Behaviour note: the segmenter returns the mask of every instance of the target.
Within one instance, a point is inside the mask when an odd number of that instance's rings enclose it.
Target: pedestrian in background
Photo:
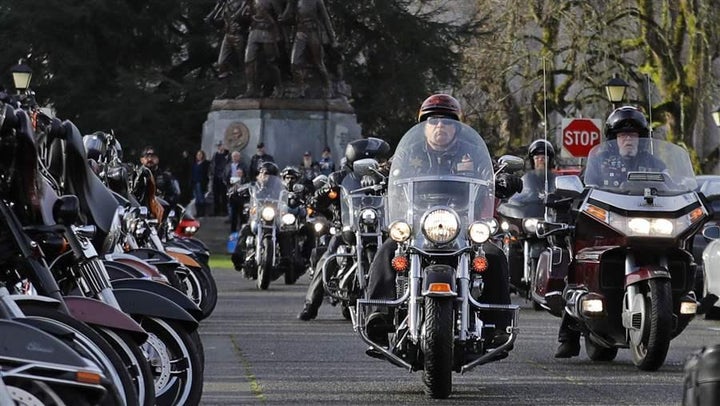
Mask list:
[[[333,172],[335,171],[335,166],[334,162],[332,158],[331,151],[329,147],[325,146],[322,152],[321,158],[318,162],[321,174],[329,176]]]
[[[224,177],[226,167],[229,161],[229,152],[223,145],[223,141],[219,141],[216,143],[217,149],[213,156],[211,164],[213,200],[213,211],[215,216],[222,216],[227,215],[227,189]]]
[[[311,181],[317,176],[321,174],[318,162],[314,161],[312,155],[310,151],[305,151],[303,155],[301,163],[299,169],[304,179]]]
[[[195,156],[195,160],[192,165],[191,172],[191,184],[193,197],[195,201],[196,215],[197,217],[201,217],[205,216],[205,211],[206,205],[205,194],[208,189],[209,181],[209,171],[210,163],[206,158],[205,152],[202,150],[198,150]]]
[[[246,170],[245,166],[241,160],[241,155],[239,151],[233,151],[231,154],[231,162],[227,165],[225,173],[225,180],[229,191],[234,184],[241,184],[246,182],[245,176]],[[228,205],[230,229],[230,233],[237,231],[239,227],[239,218],[243,207],[244,201],[243,196],[241,196],[236,193],[232,193],[228,200]]]

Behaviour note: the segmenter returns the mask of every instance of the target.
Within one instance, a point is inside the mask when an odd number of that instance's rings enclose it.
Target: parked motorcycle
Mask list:
[[[588,156],[587,168],[600,168],[598,173],[585,173],[585,187],[577,176],[561,176],[556,179],[556,197],[550,204],[556,213],[575,220],[568,222],[539,222],[537,232],[539,237],[553,237],[553,246],[541,254],[537,271],[537,293],[556,316],[566,312],[577,324],[585,338],[587,356],[594,361],[612,361],[620,348],[630,348],[635,366],[642,370],[657,370],[664,362],[672,339],[681,333],[695,315],[697,304],[694,292],[695,261],[686,248],[687,242],[709,218],[706,197],[712,197],[713,181],[708,186],[709,194],[694,192],[696,182],[689,156],[683,148],[665,141],[640,137],[639,150],[664,162],[665,169],[646,168],[642,171],[632,171],[610,177],[612,166],[606,155],[606,151],[617,151],[617,140],[610,140],[594,148]],[[563,281],[567,273],[567,287]]]
[[[359,299],[355,328],[363,339],[391,363],[411,371],[422,370],[427,395],[436,398],[447,398],[452,390],[452,372],[466,372],[480,365],[506,357],[516,338],[518,305],[496,305],[477,302],[483,290],[483,272],[491,272],[482,246],[491,236],[493,226],[495,181],[491,158],[483,140],[475,130],[456,121],[448,121],[444,125],[456,127],[456,142],[462,146],[462,157],[448,174],[439,174],[436,168],[423,169],[416,159],[398,159],[399,155],[409,151],[422,151],[425,145],[424,122],[413,127],[402,138],[396,150],[388,181],[388,218],[393,221],[389,226],[389,236],[399,244],[391,266],[396,273],[396,299]],[[366,329],[367,314],[379,306],[391,308],[393,316],[388,348],[370,338]],[[507,332],[509,340],[491,349],[489,343],[495,332],[495,325],[483,322],[489,312],[496,311],[511,315]],[[500,160],[514,169],[523,164],[521,158]]]

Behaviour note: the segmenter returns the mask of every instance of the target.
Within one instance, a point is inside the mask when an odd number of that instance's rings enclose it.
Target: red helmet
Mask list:
[[[420,107],[418,115],[418,122],[421,122],[425,120],[430,116],[437,115],[447,116],[458,121],[462,121],[462,110],[460,104],[457,99],[447,94],[434,94],[425,99]]]

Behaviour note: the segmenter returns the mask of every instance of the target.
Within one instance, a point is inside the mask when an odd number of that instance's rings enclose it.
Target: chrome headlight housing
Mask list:
[[[522,223],[524,231],[529,234],[535,234],[537,229],[537,225],[540,219],[536,218],[525,218]]]
[[[281,218],[282,223],[285,225],[290,225],[294,223],[295,223],[296,217],[294,214],[290,213],[285,213]]]
[[[266,221],[271,221],[274,219],[275,215],[275,209],[272,207],[267,206],[262,208],[261,213],[261,218]]]
[[[405,222],[401,221],[396,221],[391,223],[389,227],[389,235],[394,241],[399,242],[403,242],[409,239],[411,234],[411,229],[409,225]]]
[[[479,244],[483,243],[489,239],[492,234],[492,230],[488,224],[484,222],[474,222],[469,226],[468,231],[468,236],[472,242]]]
[[[366,225],[373,225],[376,223],[377,217],[377,212],[373,209],[366,208],[366,209],[361,210],[360,215],[361,222]]]
[[[459,232],[459,220],[457,216],[453,211],[445,209],[436,209],[426,213],[421,222],[422,231],[426,238],[432,242],[438,244],[445,244],[455,239]]]

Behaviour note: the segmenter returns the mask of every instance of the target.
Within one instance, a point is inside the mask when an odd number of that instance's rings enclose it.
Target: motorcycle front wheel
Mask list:
[[[644,309],[642,317],[642,323],[643,329],[642,334],[630,334],[630,347],[634,363],[640,370],[653,371],[661,367],[664,362],[668,351],[673,329],[672,293],[670,279],[651,279],[641,285],[641,294],[643,295]]]
[[[273,272],[272,265],[274,261],[273,253],[272,240],[271,238],[264,238],[262,242],[260,259],[260,263],[258,267],[258,272],[257,287],[262,290],[267,290],[271,281]]]
[[[425,384],[425,391],[428,396],[438,399],[448,398],[452,390],[453,348],[454,343],[453,334],[453,328],[454,322],[452,300],[430,297],[425,297],[425,318],[423,340],[423,349],[424,365],[423,380]]]

